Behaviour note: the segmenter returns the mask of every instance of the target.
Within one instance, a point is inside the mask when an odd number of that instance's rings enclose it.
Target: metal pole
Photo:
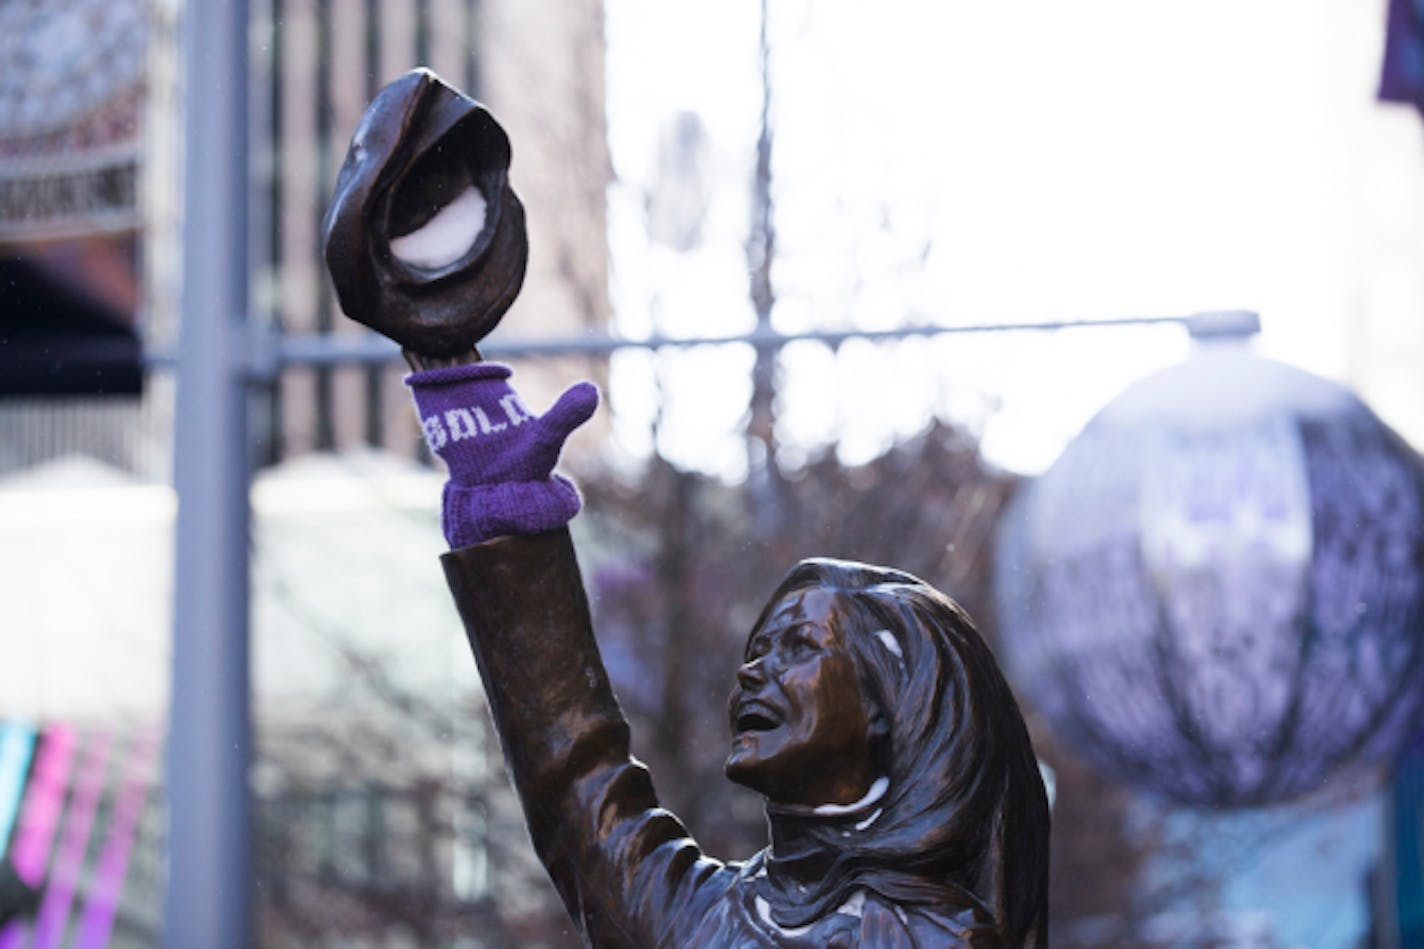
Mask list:
[[[248,776],[250,749],[248,647],[248,507],[249,465],[246,416],[247,165],[248,4],[243,0],[189,0],[184,11],[184,159],[183,292],[175,429],[175,485],[178,497],[172,673],[167,759],[168,859],[163,941],[168,947],[245,947],[251,944],[249,903],[250,851]]]
[[[749,344],[761,350],[775,349],[797,341],[816,341],[836,347],[852,339],[876,342],[922,337],[1014,331],[1053,332],[1072,329],[1170,325],[1185,327],[1193,338],[1247,338],[1260,332],[1260,319],[1251,311],[1220,311],[1178,316],[1136,317],[992,324],[912,325],[883,330],[814,330],[783,334],[766,327],[732,335],[616,337],[605,332],[588,332],[574,336],[484,341],[480,348],[485,357],[524,358],[573,355],[602,356],[624,349],[653,349],[736,344]],[[254,381],[270,381],[283,366],[364,365],[404,365],[399,346],[380,334],[278,334],[255,331],[244,343],[245,364]],[[148,350],[144,356],[146,369],[159,372],[173,367],[177,360],[171,350]]]

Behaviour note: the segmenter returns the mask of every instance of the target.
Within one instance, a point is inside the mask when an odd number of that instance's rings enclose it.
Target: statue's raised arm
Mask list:
[[[575,384],[542,416],[529,411],[511,387],[508,367],[480,362],[474,346],[498,321],[519,290],[526,254],[522,209],[507,182],[509,141],[488,112],[426,71],[414,71],[380,91],[357,130],[325,224],[326,258],[346,313],[401,342],[415,371],[408,379],[429,447],[449,466],[441,520],[452,551],[442,557],[536,850],[586,942],[596,946],[920,946],[1045,946],[1049,808],[1021,713],[985,643],[960,608],[926,583],[899,571],[834,560],[804,560],[782,580],[751,630],[727,707],[731,742],[726,774],[765,796],[771,844],[745,863],[725,863],[705,856],[675,816],[659,807],[649,774],[630,754],[629,730],[601,661],[567,524],[581,509],[578,491],[554,470],[565,439],[597,408],[592,385]]]

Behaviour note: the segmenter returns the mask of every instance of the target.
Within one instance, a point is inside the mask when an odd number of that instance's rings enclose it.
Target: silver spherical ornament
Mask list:
[[[1310,791],[1345,763],[1390,755],[1418,725],[1424,686],[1424,476],[1418,456],[1347,389],[1297,369],[1256,357],[1239,345],[1217,343],[1187,361],[1131,386],[1096,416],[1056,463],[1018,498],[1000,534],[997,589],[1006,655],[1015,679],[1062,736],[1102,769],[1182,803],[1229,806],[1279,801]]]

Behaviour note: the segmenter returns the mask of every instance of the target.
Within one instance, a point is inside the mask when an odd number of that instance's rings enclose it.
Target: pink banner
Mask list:
[[[76,939],[73,943],[74,949],[102,949],[108,944],[129,860],[148,792],[154,781],[154,765],[159,742],[156,734],[145,730],[134,736],[121,786],[116,798],[104,845],[96,867]]]
[[[75,731],[68,726],[56,725],[46,729],[24,801],[11,852],[11,861],[20,878],[32,886],[38,886],[42,881],[48,864],[54,833],[62,813],[76,741]],[[0,949],[17,949],[25,936],[29,924],[15,920],[0,933]]]
[[[76,774],[71,802],[64,823],[63,832],[45,888],[44,896],[35,925],[31,949],[55,949],[61,944],[68,922],[75,892],[88,850],[91,831],[106,781],[112,738],[108,733],[95,733],[88,740],[81,766]]]

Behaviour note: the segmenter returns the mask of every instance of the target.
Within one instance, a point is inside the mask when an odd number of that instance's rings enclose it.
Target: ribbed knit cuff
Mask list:
[[[572,482],[559,474],[542,481],[505,482],[486,485],[464,486],[448,481],[444,488],[442,503],[442,529],[452,550],[471,546],[499,536],[537,534],[565,525],[578,513],[582,505],[581,497]]]

